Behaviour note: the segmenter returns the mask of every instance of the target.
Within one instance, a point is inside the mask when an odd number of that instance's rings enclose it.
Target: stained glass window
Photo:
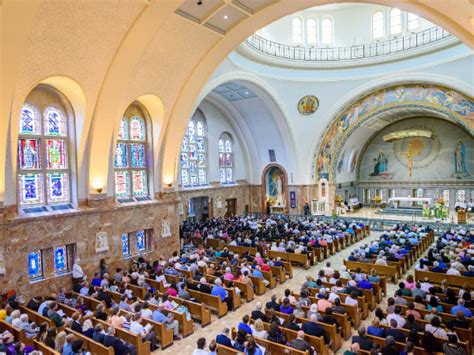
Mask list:
[[[145,252],[146,250],[146,232],[143,230],[141,230],[136,232],[136,244],[138,252]]]
[[[197,111],[193,118],[189,122],[182,142],[180,158],[181,183],[183,187],[189,187],[207,185],[207,129],[206,124],[201,112]]]
[[[222,184],[234,182],[233,177],[233,159],[234,161],[233,148],[232,138],[229,133],[224,133],[220,136],[219,143],[219,171],[220,181]]]
[[[61,273],[67,271],[68,271],[68,261],[67,250],[66,246],[60,246],[54,248],[54,269],[55,273]]]
[[[121,238],[122,242],[122,256],[125,257],[130,255],[130,251],[129,234],[127,233],[123,233]]]
[[[57,203],[66,203],[70,201],[70,190],[69,167],[68,145],[67,141],[68,127],[66,115],[66,110],[57,105],[53,106],[49,105],[44,110],[41,120],[40,109],[31,103],[25,103],[21,112],[18,145],[18,202],[20,206],[24,206]]]
[[[68,174],[61,172],[56,172],[52,173],[47,173],[47,182],[48,200],[51,202],[65,202],[69,201],[69,191],[68,187],[69,185]]]
[[[121,197],[144,196],[148,194],[148,185],[147,156],[146,152],[147,146],[146,124],[142,110],[138,105],[131,105],[127,110],[123,118],[121,119],[119,131],[118,140],[115,151],[114,165],[115,171],[115,193],[117,197]]]
[[[35,279],[39,278],[43,276],[42,257],[42,253],[39,249],[38,251],[30,252],[28,255],[28,272],[30,279]]]
[[[40,123],[41,125],[40,115],[36,108],[28,104],[25,104],[22,109],[20,120],[20,126],[19,133],[25,135],[40,135],[41,130]]]
[[[59,109],[55,107],[48,107],[44,112],[44,134],[48,136],[63,136],[63,137],[67,135],[67,130],[66,119],[64,113]]]

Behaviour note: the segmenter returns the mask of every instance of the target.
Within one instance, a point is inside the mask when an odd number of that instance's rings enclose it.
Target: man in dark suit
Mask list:
[[[255,310],[251,312],[251,318],[254,320],[261,319],[263,323],[264,322],[267,322],[267,318],[265,314],[261,311],[262,307],[261,301],[256,303],[256,308]]]
[[[369,351],[372,349],[373,343],[366,335],[366,330],[365,326],[360,326],[358,329],[358,335],[352,337],[352,343],[358,343],[360,347],[360,349]]]
[[[312,335],[318,337],[323,336],[324,338],[325,344],[329,344],[330,340],[323,327],[317,323],[317,316],[316,314],[312,314],[310,318],[310,322],[305,322],[303,325],[302,329],[306,335],[307,334]]]
[[[217,335],[216,338],[216,343],[228,347],[233,348],[232,342],[229,336],[230,335],[230,331],[229,328],[225,327],[223,330],[222,334]]]
[[[277,297],[276,295],[272,295],[271,297],[271,301],[267,302],[266,305],[266,309],[274,309],[275,311],[279,311],[280,309],[280,304],[276,303]]]
[[[106,303],[107,308],[111,308],[112,306],[112,296],[106,292],[107,290],[107,286],[103,286],[98,292],[98,294],[97,299]]]
[[[397,328],[398,326],[398,324],[396,320],[395,319],[391,319],[390,322],[390,329],[389,329],[385,331],[386,337],[391,336],[395,339],[395,341],[404,343],[405,341],[405,336],[403,332],[399,329]]]
[[[310,344],[305,340],[304,339],[305,332],[303,330],[299,330],[297,334],[297,338],[290,343],[289,346],[298,350],[304,351],[308,351],[309,355],[313,355],[314,351]]]
[[[131,345],[127,344],[122,340],[116,337],[115,336],[115,329],[111,326],[107,329],[107,334],[104,338],[104,346],[109,347],[113,347],[115,354],[128,355],[136,355],[136,351],[134,347]]]
[[[207,283],[206,279],[205,278],[201,278],[200,283],[198,287],[200,292],[208,294],[211,294],[212,289],[211,288]]]

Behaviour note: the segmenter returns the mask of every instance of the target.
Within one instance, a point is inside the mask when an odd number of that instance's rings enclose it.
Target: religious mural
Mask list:
[[[467,180],[473,179],[474,163],[474,140],[467,132],[454,124],[440,119],[430,118],[415,118],[395,123],[380,131],[367,146],[361,158],[358,179],[365,181],[407,181],[411,182],[422,181],[444,181]],[[385,138],[398,132],[423,131],[431,132],[430,137],[414,136],[406,136],[388,142]]]
[[[334,174],[337,168],[336,162],[332,162],[331,157],[339,157],[339,151],[350,134],[354,130],[364,122],[382,111],[402,107],[427,107],[435,111],[444,113],[471,132],[474,132],[474,100],[454,90],[430,85],[413,84],[386,88],[373,93],[353,104],[343,112],[331,125],[322,141],[315,159],[316,179],[327,178]],[[458,176],[464,175],[462,164],[462,145],[460,142],[458,150],[459,162]],[[374,158],[378,159],[378,151],[371,159],[371,173],[377,173],[374,169]],[[376,168],[385,167],[384,162]]]
[[[308,116],[314,113],[315,113],[319,106],[319,101],[317,97],[313,95],[306,95],[300,99],[297,105],[298,112],[302,115],[304,116]]]
[[[286,205],[285,188],[284,184],[285,180],[285,174],[280,168],[276,166],[271,166],[267,171],[264,177],[265,181],[266,201],[268,205],[272,206],[285,207]]]

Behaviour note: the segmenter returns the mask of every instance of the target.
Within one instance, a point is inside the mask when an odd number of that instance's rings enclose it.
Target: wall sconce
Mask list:
[[[92,187],[98,194],[102,193],[103,189],[103,185],[102,180],[97,178],[98,179],[94,179],[92,183]]]
[[[172,188],[173,186],[173,179],[170,177],[166,177],[164,180],[165,186],[168,188]]]

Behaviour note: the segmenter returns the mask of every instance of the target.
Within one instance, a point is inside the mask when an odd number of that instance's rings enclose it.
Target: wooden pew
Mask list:
[[[292,348],[288,346],[269,341],[265,339],[261,338],[255,337],[255,342],[265,348],[268,351],[265,353],[274,354],[282,354],[287,350],[288,350],[290,355],[299,355],[308,354],[308,351],[302,351]],[[233,339],[235,339],[237,334],[237,330],[233,327],[231,331],[231,335]]]
[[[72,330],[73,329],[67,328],[65,328],[66,333],[74,335],[76,339],[80,339],[83,341],[83,345],[91,354],[98,355],[114,355],[114,351],[113,347],[105,347],[103,344],[96,342],[90,338]]]
[[[119,338],[124,340],[129,343],[136,348],[138,355],[151,355],[150,345],[150,341],[143,341],[140,335],[136,335],[124,329],[115,328],[116,336]],[[96,318],[92,318],[92,323],[93,321],[94,326],[99,323],[103,325],[104,329],[109,329],[107,328],[111,326],[107,322],[100,320]]]
[[[440,284],[442,280],[447,280],[450,286],[455,286],[462,287],[465,283],[472,288],[474,288],[474,278],[470,277],[454,275],[449,275],[442,273],[431,272],[427,271],[415,270],[415,281],[422,281],[426,276],[430,282]]]
[[[0,332],[9,331],[14,337],[16,341],[20,341],[29,346],[34,346],[34,344],[33,339],[28,338],[23,330],[20,329],[13,326],[5,321],[1,320],[0,321]]]
[[[34,322],[38,325],[42,324],[44,322],[48,323],[50,327],[55,327],[55,323],[50,319],[39,314],[39,313],[28,308],[26,306],[20,305],[19,309],[21,313],[25,313],[28,315],[30,322]]]
[[[254,286],[254,290],[257,295],[261,295],[265,293],[266,289],[265,284],[264,284],[262,279],[253,276],[249,276]]]
[[[394,283],[397,283],[400,276],[400,272],[397,266],[392,266],[376,265],[372,263],[365,263],[361,262],[344,260],[344,265],[350,270],[355,270],[358,268],[360,268],[362,272],[369,273],[371,269],[375,269],[377,273],[382,275],[387,276],[392,278]]]
[[[223,285],[228,294],[230,294],[232,297],[232,301],[233,309],[235,310],[240,307],[242,303],[241,298],[241,296],[236,292],[235,287],[227,287],[224,285]],[[200,284],[199,283],[198,281],[191,280],[192,283],[196,285]],[[211,289],[213,285],[211,283]],[[211,281],[215,281],[215,278],[214,280]]]
[[[241,282],[228,280],[224,279],[224,283],[228,288],[231,283],[232,283],[234,287],[235,287],[239,288],[241,292],[241,297],[242,295],[244,296],[246,301],[249,302],[254,299],[254,291],[250,284],[243,283]],[[206,280],[213,283],[218,277],[213,275],[205,274]]]
[[[271,266],[271,271],[280,284],[283,284],[285,281],[286,283],[286,275],[282,267]]]
[[[194,332],[194,327],[192,319],[187,319],[185,313],[182,313],[175,310],[163,310],[164,315],[165,314],[172,313],[174,317],[174,319],[178,321],[180,330],[180,333],[184,336],[182,337],[186,337],[188,336]],[[157,306],[153,304],[149,303],[149,308],[154,311],[158,309],[158,306]]]
[[[62,354],[58,352],[48,346],[47,345],[36,340],[33,341],[34,345],[33,345],[36,350],[41,351],[43,355],[60,355]],[[114,353],[110,354],[111,355]]]
[[[220,355],[239,355],[244,354],[244,353],[237,350],[220,344],[216,344],[217,346],[217,354]]]
[[[369,311],[369,305],[367,301],[366,300],[365,296],[359,296],[358,299],[358,305],[361,312],[361,315],[362,319],[366,319],[368,317]],[[316,297],[318,290],[319,289],[309,288],[310,293],[311,295],[310,299],[312,303],[317,303],[318,299]],[[337,293],[340,299],[342,304],[344,304],[345,300],[348,295],[346,294],[341,293]]]
[[[226,303],[222,301],[220,297],[204,293],[194,290],[188,290],[191,297],[196,299],[205,304],[207,308],[217,313],[219,318],[227,314],[228,308]]]

